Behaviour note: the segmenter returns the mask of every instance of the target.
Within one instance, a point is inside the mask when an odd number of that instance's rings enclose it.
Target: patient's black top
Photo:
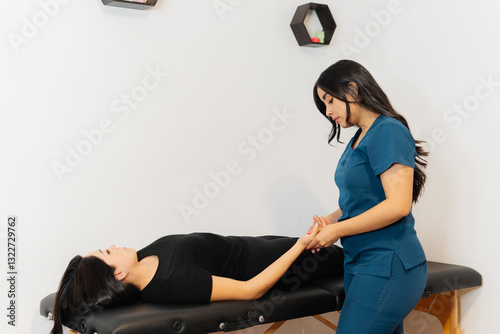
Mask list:
[[[186,235],[172,235],[161,238],[136,253],[139,261],[150,255],[158,255],[159,262],[157,271],[150,283],[141,292],[141,300],[149,302],[170,303],[193,303],[208,302],[211,296],[212,288],[212,275],[226,277],[241,280],[247,280],[255,276],[272,263],[295,244],[298,238],[268,236],[258,237],[240,237],[230,236],[226,237],[208,233],[195,233]],[[305,252],[298,258],[279,283],[285,288],[296,289],[302,283],[318,276],[331,275],[341,275],[343,270],[343,254],[340,248],[333,246],[316,253]]]

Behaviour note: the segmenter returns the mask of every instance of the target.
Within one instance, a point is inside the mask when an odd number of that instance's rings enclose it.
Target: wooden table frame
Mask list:
[[[430,298],[422,298],[414,309],[415,310],[434,316],[441,322],[443,329],[443,334],[462,334],[459,316],[460,312],[458,295],[457,291],[451,291],[449,292],[430,295]],[[287,321],[280,321],[271,325],[263,334],[273,334]],[[336,331],[337,330],[337,326],[320,315],[315,315],[313,317],[332,329]]]

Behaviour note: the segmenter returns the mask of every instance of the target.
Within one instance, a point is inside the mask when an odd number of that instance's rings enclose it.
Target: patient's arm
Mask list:
[[[314,238],[318,232],[318,228],[316,225],[310,233],[303,236],[290,249],[274,262],[260,273],[248,281],[243,281],[217,276],[212,276],[212,288],[211,301],[230,300],[246,300],[257,299],[264,295],[286,272],[299,255],[304,251],[306,247]]]

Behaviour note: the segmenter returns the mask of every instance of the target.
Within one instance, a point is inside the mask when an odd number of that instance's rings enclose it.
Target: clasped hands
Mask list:
[[[310,236],[310,241],[306,247],[306,250],[311,250],[312,253],[314,253],[322,248],[330,246],[340,239],[341,237],[338,226],[337,224],[331,224],[326,221],[324,217],[315,215],[313,218],[314,222],[308,231],[308,236]]]

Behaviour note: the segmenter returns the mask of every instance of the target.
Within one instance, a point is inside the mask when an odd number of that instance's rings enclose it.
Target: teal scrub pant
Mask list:
[[[427,266],[425,262],[413,268],[406,270],[398,256],[394,254],[390,278],[363,274],[344,274],[344,282],[346,297],[342,309],[336,334],[404,334],[403,325],[404,318],[416,305],[420,299],[425,288],[427,277]]]

